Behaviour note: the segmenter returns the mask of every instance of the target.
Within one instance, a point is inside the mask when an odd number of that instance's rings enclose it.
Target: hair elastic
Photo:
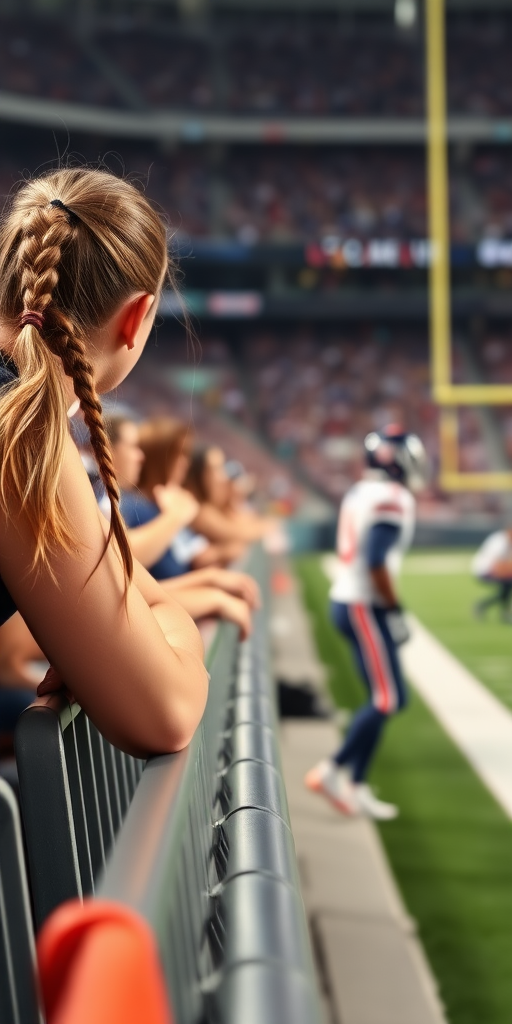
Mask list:
[[[75,224],[79,222],[78,216],[59,199],[55,199],[51,201],[49,205],[59,208],[64,211],[68,216],[71,224]]]
[[[44,313],[32,310],[24,310],[20,317],[20,327],[23,328],[28,325],[34,326],[38,331],[42,332],[44,321]]]

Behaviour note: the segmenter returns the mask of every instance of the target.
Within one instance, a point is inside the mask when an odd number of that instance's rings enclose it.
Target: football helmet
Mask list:
[[[391,479],[401,483],[414,492],[420,491],[427,485],[429,476],[427,455],[421,439],[415,434],[404,431],[401,426],[391,425],[380,431],[373,431],[367,435],[364,441],[364,446],[366,463],[369,468],[382,470]]]

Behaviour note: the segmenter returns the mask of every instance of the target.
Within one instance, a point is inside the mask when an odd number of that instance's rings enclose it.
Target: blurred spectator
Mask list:
[[[208,445],[203,445],[194,451],[184,483],[200,504],[199,512],[193,522],[193,527],[215,544],[228,542],[239,544],[242,550],[247,545],[275,532],[276,526],[274,519],[260,516],[252,511],[241,507],[240,502],[234,502],[231,481],[226,473],[224,453],[218,448]]]
[[[187,466],[186,442],[187,432],[183,425],[173,420],[160,420],[141,429],[141,441],[146,441],[147,455],[139,444],[139,427],[125,416],[106,417],[106,427],[112,449],[114,467],[121,489],[121,510],[127,526],[130,545],[135,556],[196,621],[206,617],[217,616],[239,625],[244,638],[251,630],[250,609],[257,606],[259,598],[255,583],[243,574],[220,570],[213,566],[194,572],[189,571],[196,553],[208,546],[204,539],[190,533],[186,536],[186,526],[197,512],[197,503],[190,494],[172,482],[181,459],[185,471]],[[136,483],[147,464],[145,481],[152,498],[145,496],[136,489]]]

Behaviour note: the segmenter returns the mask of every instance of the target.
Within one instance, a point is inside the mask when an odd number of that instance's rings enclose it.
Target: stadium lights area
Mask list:
[[[413,27],[417,19],[417,6],[415,0],[395,0],[394,14],[396,23],[400,28],[409,28]]]

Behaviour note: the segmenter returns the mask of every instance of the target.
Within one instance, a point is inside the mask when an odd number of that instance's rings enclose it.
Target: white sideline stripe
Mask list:
[[[468,760],[484,784],[494,796],[508,817],[512,818],[512,713],[411,614],[411,640],[401,648],[401,657],[407,677],[448,734]],[[328,555],[321,560],[322,570],[331,579],[337,556]]]
[[[467,759],[508,816],[512,819],[512,713],[414,617],[410,615],[412,638],[402,649],[402,659],[407,677]]]

